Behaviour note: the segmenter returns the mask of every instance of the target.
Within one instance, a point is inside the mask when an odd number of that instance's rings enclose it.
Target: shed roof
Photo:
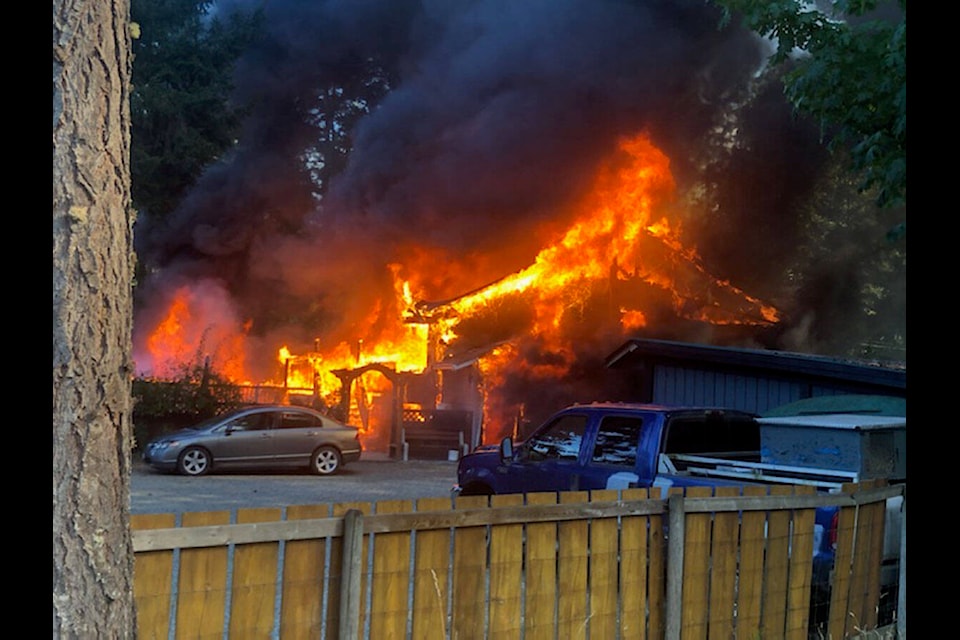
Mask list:
[[[835,395],[817,396],[800,400],[774,408],[764,413],[764,417],[815,415],[840,413],[883,416],[906,416],[906,399],[902,397],[875,395],[851,395]]]
[[[671,363],[676,364],[695,363],[715,369],[735,370],[769,375],[777,374],[814,380],[857,383],[904,393],[906,386],[906,364],[898,365],[871,364],[844,359],[782,351],[728,347],[650,339],[630,339],[606,358],[605,366],[611,369],[643,368],[653,363]]]

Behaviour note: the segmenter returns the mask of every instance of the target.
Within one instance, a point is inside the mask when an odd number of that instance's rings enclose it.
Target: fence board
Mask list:
[[[285,543],[279,636],[283,640],[307,640],[323,637],[323,604],[327,546],[329,542],[325,537],[311,540],[292,540]],[[330,509],[329,505],[295,505],[287,508],[287,520],[304,520],[328,517]]]
[[[711,513],[693,513],[686,516],[684,549],[681,624],[683,640],[692,640],[705,639],[707,635],[707,615],[708,611],[710,534],[712,517]],[[688,498],[708,497],[712,495],[712,487],[687,487],[685,494]]]
[[[861,507],[872,513],[872,523],[868,531],[868,536],[870,543],[870,549],[866,561],[865,576],[867,583],[861,616],[863,628],[872,629],[877,626],[879,610],[870,603],[879,602],[881,597],[881,572],[883,560],[886,518],[886,501]]]
[[[452,603],[451,638],[459,638],[484,637],[485,632],[486,574],[487,526],[482,526],[457,527],[454,533],[454,565]],[[456,498],[455,509],[481,508],[488,504],[488,498],[484,496],[465,496]]]
[[[589,522],[585,519],[558,523],[558,631],[559,637],[571,640],[587,637],[587,595],[589,591],[587,579],[587,553],[589,548]],[[561,492],[559,501],[564,504],[587,503],[589,495],[585,490],[574,492]]]
[[[237,546],[234,555],[231,590],[231,604],[229,624],[229,638],[233,639],[260,638],[269,637],[274,627],[279,550],[279,542],[262,542]],[[281,519],[282,510],[278,508],[252,508],[237,510],[237,523],[275,522]]]
[[[740,549],[740,565],[737,604],[737,620],[736,625],[737,637],[752,639],[761,637],[760,619],[763,578],[763,565],[765,549],[764,529],[766,517],[763,511],[744,511],[741,516],[740,535],[739,539]],[[742,494],[746,497],[760,497],[768,494],[768,487],[747,486]]]
[[[414,568],[415,574],[412,636],[413,640],[428,640],[447,637],[448,575],[450,564],[450,549],[452,533],[450,529],[436,529],[416,532]],[[430,498],[418,500],[417,505],[420,511],[450,509],[450,498]]]
[[[340,626],[340,619],[341,589],[344,578],[343,573],[343,540],[340,536],[330,540],[331,547],[327,607],[325,625],[328,635],[336,636]],[[355,509],[365,515],[370,515],[372,508],[371,503],[364,502],[335,503],[331,509],[334,516],[344,516],[350,509]],[[366,594],[366,589],[368,566],[368,554],[369,536],[364,534],[361,553],[362,559],[360,594]],[[359,616],[359,629],[363,629],[366,616],[366,607],[361,605]]]
[[[734,638],[734,610],[737,568],[738,535],[740,524],[740,513],[736,511],[728,512],[716,512],[713,516],[713,528],[711,536],[711,569],[709,603],[708,636],[712,638]],[[735,497],[740,495],[741,491],[739,487],[717,487],[715,495],[719,497]]]
[[[377,533],[373,535],[373,558],[370,631],[371,638],[405,638],[408,615],[408,591],[410,575],[410,550],[411,534],[408,530],[388,533]],[[376,513],[406,513],[413,510],[413,503],[408,500],[391,500],[376,503]]]
[[[556,564],[557,524],[550,522],[527,524],[526,569],[526,609],[524,617],[524,640],[553,640],[556,634],[555,619],[555,608],[557,599]],[[534,493],[527,495],[526,502],[530,505],[556,504],[557,498],[555,493]]]
[[[497,639],[510,640],[520,637],[522,613],[521,588],[523,577],[523,524],[499,524],[491,527],[490,544],[490,560],[489,633],[487,637],[493,640]],[[491,497],[491,507],[523,505],[523,494],[497,495]]]
[[[874,629],[877,624],[877,609],[870,604],[879,598],[880,566],[882,562],[885,518],[885,502],[860,506],[859,512],[855,552],[851,585],[850,614],[849,623],[855,626],[849,630]],[[869,483],[869,487],[880,486],[880,482]],[[867,488],[866,483],[860,487]]]
[[[784,510],[766,511],[767,525],[766,541],[767,551],[763,575],[764,582],[763,597],[763,605],[761,617],[762,637],[776,638],[784,636],[785,629],[789,558],[790,513]],[[772,486],[770,492],[771,497],[789,495],[793,493],[790,486]]]
[[[862,625],[863,621],[862,616],[864,599],[867,582],[867,565],[869,541],[869,528],[873,525],[872,510],[865,507],[860,507],[857,512],[856,528],[849,586],[849,595],[847,617],[846,634],[851,634],[856,626]]]
[[[590,582],[588,619],[590,638],[616,638],[618,626],[618,569],[617,552],[619,544],[619,522],[617,518],[595,518],[590,521],[590,528],[588,545],[589,553],[589,570]],[[618,490],[598,490],[591,493],[591,502],[609,501],[618,500]]]
[[[791,554],[786,618],[785,622],[786,630],[785,636],[787,640],[807,640],[811,593],[812,571],[812,561],[814,550],[815,509],[808,508],[791,511],[793,534],[790,543]],[[796,495],[816,495],[816,488],[808,486],[799,486],[794,489]]]
[[[137,622],[138,638],[145,640],[167,640],[169,636],[173,572],[174,551],[152,551],[135,554],[134,565],[134,590],[137,613]],[[131,516],[131,529],[156,529],[171,528],[175,526],[176,518],[175,514],[136,514]]]
[[[856,535],[856,524],[858,517],[858,507],[841,507],[838,518],[837,539],[830,603],[828,630],[828,637],[841,639],[847,637],[846,629],[849,616],[849,595],[852,565]],[[843,491],[852,490],[851,486],[844,485]]]
[[[624,516],[620,522],[620,538],[619,542],[620,556],[619,579],[622,592],[620,599],[620,637],[624,640],[645,640],[647,636],[647,584],[649,567],[648,558],[648,532],[649,518],[644,516]],[[621,494],[621,500],[646,500],[649,496],[648,489],[624,489]]]
[[[859,506],[856,510],[855,527],[852,543],[853,547],[848,588],[848,601],[845,631],[846,635],[852,635],[866,629],[874,629],[877,623],[877,611],[873,603],[879,601],[880,589],[880,566],[882,562],[885,515],[885,502]],[[880,486],[881,482],[858,485],[862,489]],[[851,491],[858,487],[850,486]]]
[[[198,640],[222,638],[225,623],[228,547],[218,547],[183,549],[180,554],[178,595],[175,637]],[[229,524],[230,511],[211,512],[189,512],[182,515],[182,527]]]
[[[648,620],[647,633],[649,638],[662,638],[666,628],[664,612],[666,608],[666,553],[665,518],[662,514],[649,517],[648,560]],[[651,488],[649,497],[659,499],[664,497],[661,488]]]

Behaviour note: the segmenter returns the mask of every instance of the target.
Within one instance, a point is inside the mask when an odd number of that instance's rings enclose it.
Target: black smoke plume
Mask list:
[[[466,261],[480,255],[470,280],[439,282],[434,298],[452,297],[526,266],[539,248],[544,230],[562,226],[568,203],[588,186],[598,162],[614,148],[617,137],[646,130],[671,159],[671,168],[680,186],[702,179],[705,148],[735,101],[743,99],[766,54],[764,42],[734,25],[721,30],[719,12],[704,0],[265,0],[259,3],[222,0],[216,10],[263,8],[266,19],[266,37],[239,62],[236,75],[237,99],[252,108],[237,148],[205,173],[178,209],[162,222],[143,215],[136,231],[137,249],[152,273],[138,290],[137,326],[149,328],[164,308],[175,283],[211,282],[263,346],[263,359],[273,365],[278,335],[295,350],[307,350],[319,334],[331,342],[350,338],[353,319],[361,317],[391,284],[386,265],[406,260],[413,245],[440,248]],[[791,114],[779,95],[769,99],[756,124],[740,123],[768,162],[738,168],[734,220],[758,215],[748,193],[763,193],[763,211],[789,211],[793,199],[805,192],[822,158],[817,141]],[[322,199],[304,167],[304,154],[322,134],[310,112],[326,89],[357,82],[372,68],[378,68],[390,87],[369,113],[353,123],[345,165],[323,187]],[[789,243],[794,230],[784,223],[774,238],[758,232],[743,239],[770,252]],[[741,264],[736,257],[702,246],[719,267]],[[619,345],[615,342],[597,345],[596,362]],[[728,247],[731,239],[717,233],[714,239]],[[743,246],[738,254],[756,256],[751,248]]]

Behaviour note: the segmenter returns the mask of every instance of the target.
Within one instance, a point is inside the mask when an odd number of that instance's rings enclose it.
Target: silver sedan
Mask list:
[[[212,471],[233,468],[253,469],[306,468],[318,475],[329,475],[337,472],[344,464],[359,460],[362,450],[358,427],[345,425],[311,408],[285,405],[258,405],[231,411],[187,428],[154,439],[144,449],[143,460],[156,469],[194,476],[200,476]]]

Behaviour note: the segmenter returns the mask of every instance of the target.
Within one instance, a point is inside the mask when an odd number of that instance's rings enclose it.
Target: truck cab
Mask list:
[[[458,484],[454,489],[454,494],[463,495],[591,490],[657,486],[666,482],[675,486],[698,484],[742,484],[741,480],[708,480],[692,476],[680,476],[666,480],[660,469],[660,452],[710,456],[733,460],[760,461],[760,428],[755,415],[746,412],[710,407],[671,407],[648,404],[616,403],[591,403],[571,406],[556,413],[521,443],[505,438],[498,447],[485,447],[463,457],[458,466]]]

